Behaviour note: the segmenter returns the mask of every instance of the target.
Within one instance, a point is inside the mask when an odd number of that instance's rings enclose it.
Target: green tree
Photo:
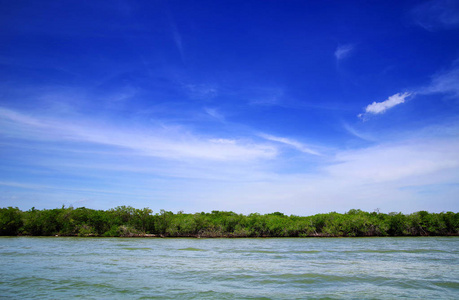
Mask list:
[[[16,207],[9,207],[7,208],[0,208],[0,235],[5,236],[14,236],[18,234],[19,230],[23,225],[22,214],[20,210]]]
[[[395,213],[393,212],[388,215],[388,219],[387,219],[389,227],[388,231],[389,235],[394,236],[399,236],[408,235],[408,230],[409,226],[407,217],[401,213]]]

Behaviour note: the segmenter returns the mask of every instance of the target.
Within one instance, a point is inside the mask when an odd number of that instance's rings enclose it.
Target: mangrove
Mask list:
[[[265,214],[254,213],[247,215],[239,214],[229,211],[218,211],[195,213],[173,212],[162,210],[154,214],[150,208],[137,209],[130,206],[120,206],[107,210],[98,210],[82,207],[76,208],[63,206],[62,208],[40,210],[33,208],[27,211],[22,211],[16,207],[0,208],[0,236],[79,236],[116,237],[353,237],[378,236],[459,236],[459,213],[450,212],[432,213],[425,211],[419,211],[411,214],[371,212],[353,209],[345,213],[332,212],[307,216],[286,215],[280,212]]]

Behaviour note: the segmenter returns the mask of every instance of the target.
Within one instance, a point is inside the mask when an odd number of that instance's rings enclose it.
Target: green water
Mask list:
[[[71,299],[75,298],[92,299],[313,299],[321,298],[338,299],[383,299],[406,298],[435,299],[459,299],[459,237],[363,238],[241,239],[199,239],[79,238],[50,237],[44,238],[18,237],[1,237],[0,242],[0,298],[11,299]]]

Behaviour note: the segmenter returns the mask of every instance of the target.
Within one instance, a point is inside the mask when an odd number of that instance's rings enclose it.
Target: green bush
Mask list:
[[[19,230],[23,225],[22,212],[17,208],[10,207],[5,208],[0,208],[0,235],[5,236],[14,236],[18,234]]]
[[[374,236],[459,235],[459,214],[454,212],[438,213],[430,213],[422,211],[407,215],[400,213],[392,213],[386,214],[378,212],[369,213],[357,209],[353,209],[344,214],[333,212],[326,214],[318,214],[306,217],[296,216],[288,216],[278,212],[263,215],[256,213],[248,215],[237,214],[233,212],[215,211],[204,213],[187,214],[182,212],[175,213],[163,210],[153,215],[150,208],[138,209],[128,206],[120,206],[106,211],[89,209],[84,207],[37,210],[33,208],[24,212],[12,207],[0,208],[0,235],[43,235],[114,236],[140,236],[148,233],[163,236],[183,237],[188,236],[217,237],[231,236],[238,237],[295,237],[318,236]]]

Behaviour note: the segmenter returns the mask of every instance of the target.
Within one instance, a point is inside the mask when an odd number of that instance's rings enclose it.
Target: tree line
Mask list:
[[[374,236],[436,236],[459,235],[459,213],[450,212],[432,213],[421,211],[410,214],[394,213],[367,212],[357,209],[353,209],[343,214],[334,212],[309,216],[302,216],[288,215],[278,212],[263,215],[256,213],[246,215],[223,211],[202,212],[193,214],[180,212],[176,213],[162,210],[155,214],[150,208],[137,209],[130,206],[120,206],[107,210],[96,210],[83,207],[77,208],[63,206],[62,208],[38,210],[34,208],[24,212],[14,207],[0,208],[0,235],[7,236],[27,235],[32,236],[90,236],[111,237],[148,236],[171,237],[351,237]]]

